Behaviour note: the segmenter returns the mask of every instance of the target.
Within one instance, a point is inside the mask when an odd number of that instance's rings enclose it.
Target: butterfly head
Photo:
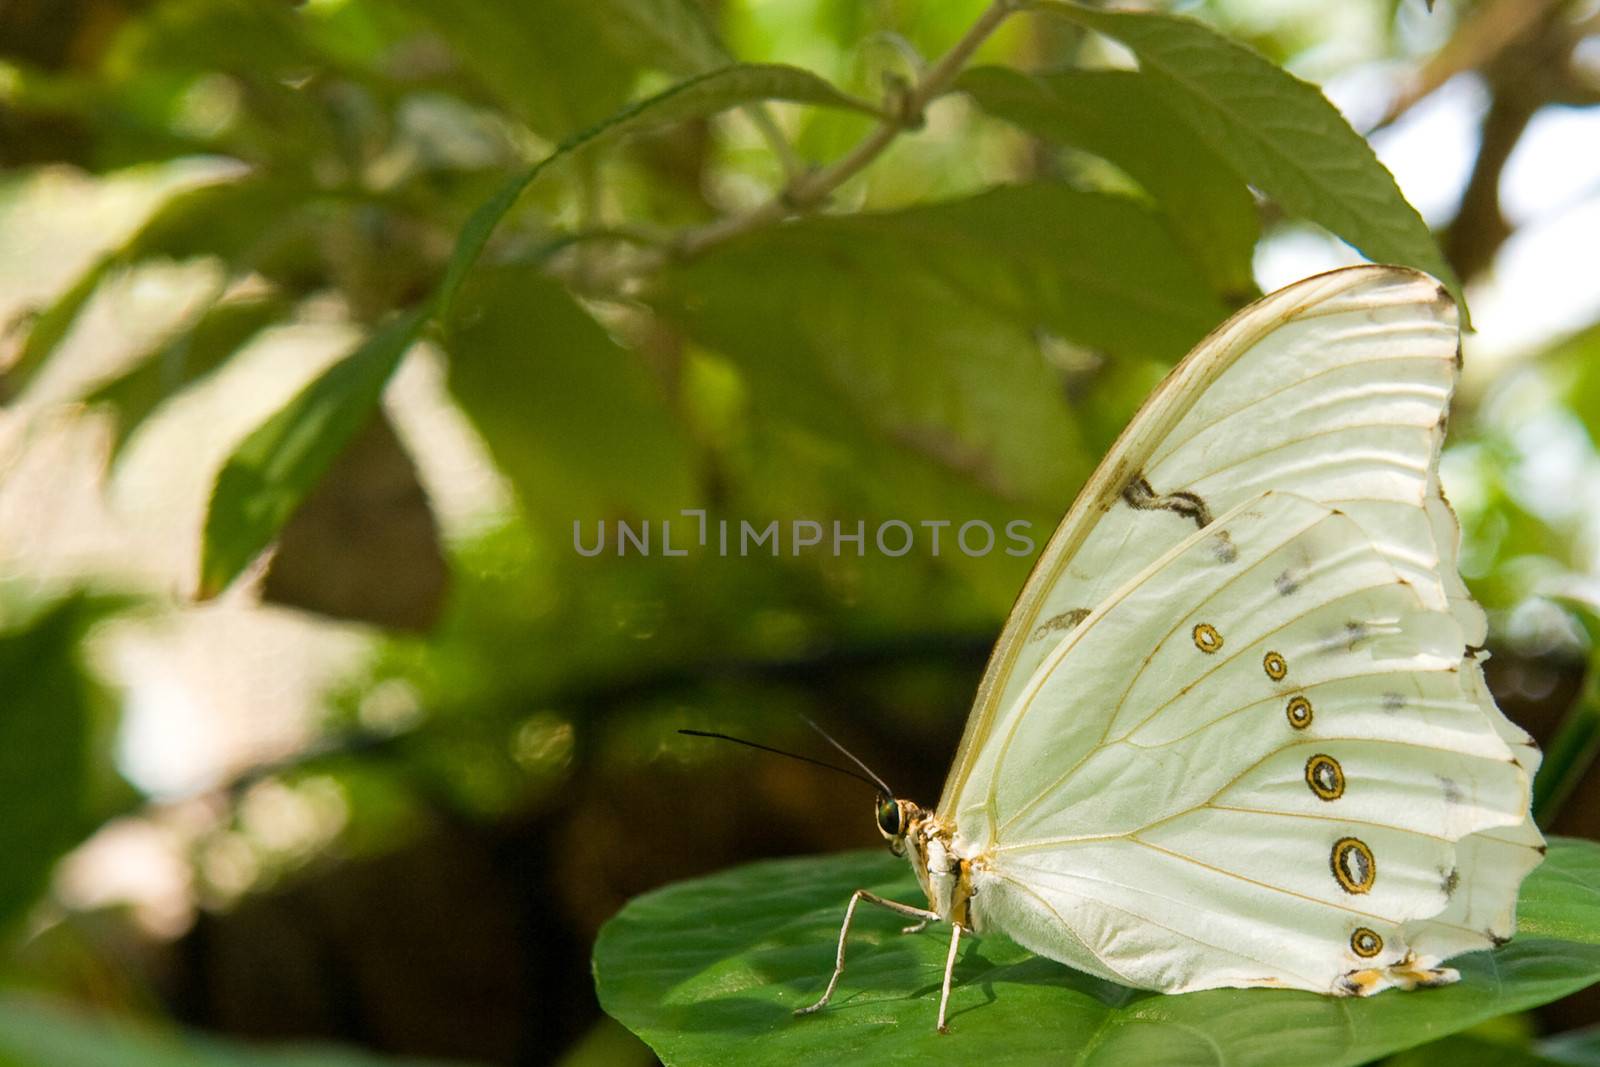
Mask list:
[[[876,823],[880,833],[889,844],[891,851],[897,856],[904,855],[907,835],[911,832],[914,823],[922,814],[921,809],[913,802],[892,797],[880,793],[875,800]]]

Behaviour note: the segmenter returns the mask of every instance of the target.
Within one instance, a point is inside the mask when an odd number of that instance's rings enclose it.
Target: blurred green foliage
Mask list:
[[[219,382],[252,372],[287,400],[218,455],[172,443],[153,462],[204,471],[210,495],[200,556],[142,589],[141,616],[191,617],[192,594],[250,596],[370,624],[364,664],[328,693],[315,739],[203,794],[209,821],[184,841],[200,920],[177,940],[86,926],[46,890],[52,864],[72,845],[126,818],[161,826],[171,801],[117,780],[116,713],[83,665],[114,674],[84,634],[106,609],[65,592],[75,581],[24,572],[26,598],[0,601],[0,842],[9,846],[0,902],[14,929],[7,981],[103,1007],[262,1036],[324,1036],[500,1063],[649,1056],[595,1021],[587,942],[632,894],[746,858],[873,842],[866,798],[829,789],[805,770],[739,759],[674,737],[689,725],[808,745],[793,711],[827,719],[909,796],[935,794],[989,642],[1027,570],[1029,553],[960,551],[961,523],[1028,521],[1037,545],[1143,396],[1198,337],[1255,294],[1254,256],[1291,226],[1319,226],[1371,256],[1477,282],[1483,262],[1450,264],[1360,134],[1309,84],[1285,72],[1327,53],[1335,16],[1370,28],[1364,64],[1482,79],[1492,96],[1538,107],[1592,105],[1562,76],[1591,28],[1558,4],[1506,31],[1498,2],[1319,5],[1188,4],[1183,18],[1053,3],[995,24],[969,55],[959,45],[991,5],[803,0],[403,0],[63,0],[0,5],[0,274],[13,290],[0,331],[0,427],[71,415],[102,427],[119,470]],[[1600,470],[1600,326],[1534,351],[1469,361],[1444,474],[1464,527],[1463,570],[1492,615],[1490,679],[1503,706],[1553,746],[1539,788],[1547,826],[1600,834],[1594,783],[1596,520],[1583,495]],[[505,487],[506,508],[453,526],[428,514],[436,441],[387,428],[376,413],[395,369],[436,358],[446,369],[436,402],[467,420]],[[93,323],[108,290],[180,264],[209,279],[152,337],[129,330],[113,366],[95,361]],[[505,994],[473,1027],[407,1028],[459,990],[456,961]],[[273,339],[332,320],[356,337],[341,360],[262,365]],[[1441,1044],[1439,1055],[1556,1056],[1528,1025]],[[337,813],[312,845],[272,844],[272,804]],[[792,551],[795,519],[867,532],[864,552]],[[784,530],[781,551],[717,552],[722,520]],[[1514,226],[1468,197],[1449,231],[1504,242]],[[52,198],[68,173],[117,207],[83,219]],[[915,550],[892,557],[870,543],[887,519],[912,528]],[[38,1046],[23,1062],[136,1061]],[[619,550],[618,522],[655,534],[651,554]],[[425,574],[442,553],[452,572],[447,596]],[[593,558],[575,551],[603,526],[613,539]],[[347,976],[421,974],[416,988]],[[140,583],[87,566],[79,582]],[[950,522],[935,555],[924,523]],[[663,519],[683,557],[662,555]]]

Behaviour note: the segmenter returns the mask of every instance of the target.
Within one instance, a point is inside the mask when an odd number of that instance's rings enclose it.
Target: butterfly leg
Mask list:
[[[937,1024],[938,1033],[949,1033],[946,1021],[947,1006],[950,993],[953,969],[957,956],[957,951],[963,926],[956,922],[951,922],[952,934],[944,975]]]
[[[840,933],[836,957],[836,965],[825,990],[819,1000],[812,1005],[795,1010],[796,1015],[810,1014],[819,1011],[830,1001],[844,968],[845,953],[848,934],[858,903],[864,900],[906,916],[918,919],[925,923],[942,918],[936,912],[886,899],[864,890],[857,890],[852,896],[847,907]],[[945,988],[948,989],[948,974]]]
[[[915,923],[906,926],[901,929],[901,934],[914,934],[919,933],[927,927],[931,920],[927,919],[923,919]]]

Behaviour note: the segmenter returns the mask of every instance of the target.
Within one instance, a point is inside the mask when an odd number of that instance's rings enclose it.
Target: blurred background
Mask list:
[[[374,419],[292,520],[275,552],[218,598],[195,598],[202,523],[215,473],[239,439],[387,317],[425,297],[471,210],[566,135],[704,65],[684,42],[713,29],[739,59],[798,64],[871,101],[951,44],[986,5],[975,0],[707,0],[703,8],[614,0],[0,0],[0,906],[0,1063],[247,1063],[235,1042],[338,1043],[374,1055],[497,1064],[650,1064],[651,1053],[598,1012],[587,961],[595,930],[635,893],[749,858],[877,845],[869,794],[808,766],[675,735],[679,727],[722,730],[821,755],[795,711],[820,720],[908,797],[935,799],[986,655],[1031,558],[873,549],[881,521],[1028,521],[1040,546],[1083,479],[1160,374],[1232,307],[1305,275],[1361,260],[1348,245],[1246,197],[1235,271],[1190,263],[1170,240],[1128,252],[1171,306],[1138,337],[1072,340],[1072,264],[1041,260],[1002,227],[960,241],[928,206],[1008,185],[1105,191],[1148,217],[1146,191],[1126,172],[952,94],[828,205],[833,213],[890,212],[882,226],[814,226],[733,245],[643,284],[616,284],[620,257],[769,198],[791,169],[838,158],[870,128],[868,117],[787,105],[658,127],[575,158],[538,183],[503,225],[451,318],[410,351]],[[1463,570],[1491,617],[1489,679],[1502,706],[1548,749],[1537,798],[1548,831],[1600,836],[1600,644],[1600,3],[1528,0],[1212,0],[1175,4],[1321,86],[1385,161],[1465,282],[1474,322],[1443,477],[1464,528]],[[696,544],[682,508],[737,522],[866,522],[868,550],[722,554]],[[978,61],[1033,69],[1127,63],[1107,42],[1020,17],[987,44]],[[574,532],[674,517],[674,555],[575,551]],[[1600,1018],[1600,1001],[1576,997],[1506,1026],[1551,1033]],[[368,1062],[329,1051],[295,1063]]]

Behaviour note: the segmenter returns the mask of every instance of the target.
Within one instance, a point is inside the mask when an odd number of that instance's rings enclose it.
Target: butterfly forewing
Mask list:
[[[1012,705],[1039,665],[1080,619],[1166,551],[1225,511],[1271,488],[1338,505],[1362,524],[1431,605],[1457,598],[1466,639],[1481,642],[1481,614],[1467,599],[1456,575],[1454,518],[1432,515],[1428,501],[1437,496],[1436,461],[1457,360],[1456,310],[1431,278],[1401,268],[1373,267],[1334,272],[1272,294],[1221,326],[1176,368],[1129,425],[1053,536],[1028,580],[990,661],[939,808],[948,812],[996,718]]]

